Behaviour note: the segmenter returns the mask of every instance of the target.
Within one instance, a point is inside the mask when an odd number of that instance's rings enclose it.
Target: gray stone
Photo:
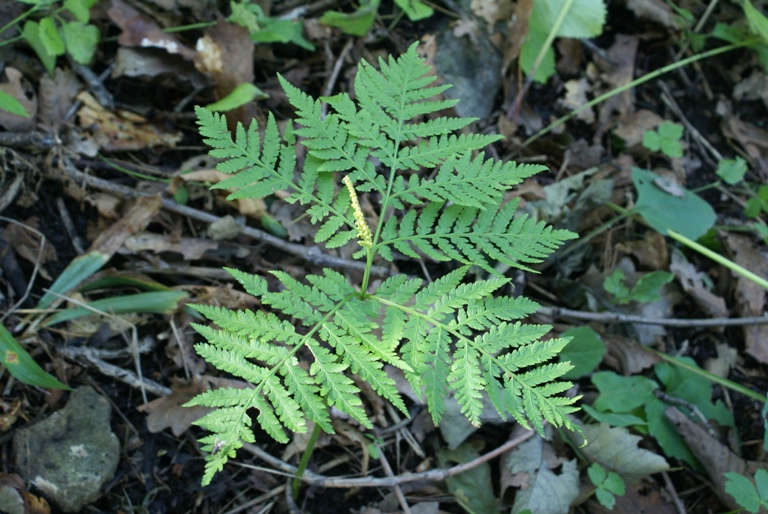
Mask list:
[[[16,459],[17,472],[34,485],[50,500],[65,512],[77,512],[100,497],[102,486],[113,477],[120,457],[120,442],[110,428],[111,407],[108,401],[92,388],[83,386],[73,392],[65,408],[54,413],[44,420],[28,428],[17,431],[12,442]]]
[[[8,486],[2,486],[0,489],[0,511],[9,514],[25,514],[25,510],[24,501],[20,493],[12,487]]]

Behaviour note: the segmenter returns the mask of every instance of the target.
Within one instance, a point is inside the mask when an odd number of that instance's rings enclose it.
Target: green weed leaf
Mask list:
[[[43,41],[40,24],[34,21],[29,20],[25,22],[22,36],[33,49],[48,73],[52,76],[54,71],[57,55],[49,52]]]
[[[0,110],[2,110],[18,116],[26,117],[28,118],[30,116],[24,107],[16,98],[12,96],[7,93],[0,91]]]
[[[605,345],[598,333],[588,326],[584,326],[570,329],[562,334],[562,338],[570,338],[570,342],[564,348],[558,357],[562,361],[570,361],[573,368],[562,377],[566,379],[573,380],[581,377],[593,371],[600,363],[606,351]]]
[[[86,65],[90,63],[97,48],[100,37],[99,31],[96,26],[77,21],[64,23],[62,26],[62,32],[66,46],[66,50],[75,62]]]
[[[232,90],[228,95],[221,99],[206,106],[205,109],[214,112],[223,112],[233,110],[254,100],[259,98],[263,99],[269,96],[252,83],[241,83]]]
[[[734,185],[742,181],[746,173],[747,169],[746,162],[741,157],[737,157],[734,159],[723,159],[719,161],[716,173],[724,182],[730,185]]]
[[[676,195],[662,189],[656,181],[661,180],[659,176],[649,171],[633,168],[632,178],[638,192],[638,196],[634,211],[642,216],[647,223],[662,235],[666,235],[669,230],[673,230],[692,240],[696,240],[708,231],[714,224],[716,217],[712,207],[704,200],[697,195],[686,189],[680,188]]]
[[[60,382],[54,377],[46,372],[36,363],[25,349],[20,345],[6,328],[0,325],[0,362],[15,378],[24,383],[34,386],[45,388],[55,388],[69,390],[70,388]]]
[[[768,482],[768,472],[760,468],[756,473],[755,478],[758,484],[761,488],[761,493],[747,477],[735,472],[724,473],[727,479],[725,486],[725,491],[733,497],[739,505],[751,513],[757,513],[761,507],[768,507],[768,495],[766,495]]]

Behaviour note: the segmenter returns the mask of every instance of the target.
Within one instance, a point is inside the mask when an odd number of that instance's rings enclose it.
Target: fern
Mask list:
[[[289,123],[282,136],[271,114],[261,135],[255,121],[248,130],[239,125],[233,138],[222,116],[197,108],[199,129],[222,171],[233,176],[214,187],[236,189],[231,198],[260,197],[287,190],[287,201],[305,205],[312,222],[319,226],[314,240],[332,249],[357,239],[357,258],[366,258],[366,270],[357,288],[340,273],[327,269],[299,280],[281,271],[271,272],[281,287],[272,292],[264,278],[235,270],[228,270],[263,306],[257,313],[205,306],[194,307],[217,327],[199,325],[195,327],[207,341],[195,347],[209,363],[252,384],[251,389],[216,389],[200,395],[187,404],[215,408],[196,423],[212,432],[200,441],[209,453],[203,484],[207,484],[245,442],[254,442],[250,413],[256,411],[258,424],[277,441],[287,442],[287,432],[306,432],[308,421],[332,433],[329,407],[336,407],[367,427],[371,427],[354,375],[407,415],[407,410],[384,366],[388,363],[401,369],[416,392],[422,390],[435,423],[440,423],[446,396],[453,394],[470,423],[479,424],[485,393],[499,413],[541,433],[545,422],[575,430],[567,415],[575,411],[577,398],[561,396],[572,384],[556,380],[570,369],[570,363],[553,361],[568,340],[539,340],[551,327],[523,324],[520,320],[538,308],[531,300],[503,295],[510,282],[495,271],[498,262],[527,270],[575,235],[516,213],[517,200],[504,201],[506,191],[543,167],[486,159],[479,151],[500,136],[453,133],[474,120],[444,116],[425,121],[421,117],[453,106],[456,101],[434,100],[447,86],[432,87],[433,77],[413,46],[399,58],[379,61],[379,70],[362,61],[355,81],[356,101],[345,94],[316,100],[281,78],[280,82],[297,114],[296,129]],[[431,283],[397,274],[372,287],[369,272],[376,256],[391,261],[405,257],[459,263],[458,267]],[[377,223],[370,226],[358,203],[357,193],[366,193],[378,210]],[[467,272],[473,264],[488,272],[490,278],[467,282]],[[295,156],[296,137],[308,151],[300,171]],[[323,116],[322,101],[332,108]]]

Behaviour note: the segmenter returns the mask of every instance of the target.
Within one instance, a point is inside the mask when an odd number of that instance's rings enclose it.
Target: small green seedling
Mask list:
[[[603,286],[606,291],[614,296],[614,301],[619,304],[626,304],[631,302],[646,303],[650,303],[660,299],[659,291],[662,286],[672,281],[675,276],[667,272],[656,271],[643,275],[631,289],[627,284],[625,274],[621,269],[617,269],[605,278]]]
[[[100,39],[100,34],[96,26],[89,23],[90,15],[90,10],[98,0],[66,0],[59,6],[52,0],[20,0],[33,6],[24,16],[28,16],[40,12],[45,15],[37,20],[27,20],[24,24],[21,36],[33,49],[48,72],[53,74],[57,58],[62,55],[67,54],[76,62],[80,64],[89,64],[95,52]]]
[[[768,471],[759,468],[754,477],[756,485],[746,477],[738,473],[732,472],[724,473],[728,480],[725,485],[725,491],[732,496],[741,507],[751,513],[757,513],[761,507],[768,510]]]
[[[304,38],[302,34],[303,26],[300,20],[291,20],[272,17],[267,16],[260,5],[249,0],[242,0],[238,2],[230,1],[231,13],[226,21],[243,27],[248,30],[251,40],[258,43],[291,43],[310,51],[314,51],[315,46]]]
[[[679,158],[683,156],[683,150],[681,140],[683,133],[683,126],[673,122],[663,121],[656,130],[647,130],[644,134],[642,143],[644,147],[653,152],[661,151],[665,155],[671,158]]]
[[[596,488],[595,494],[600,504],[608,509],[613,509],[616,502],[616,496],[623,496],[626,491],[625,483],[621,476],[612,471],[606,471],[599,463],[593,463],[587,470],[589,478]]]
[[[747,169],[746,161],[740,157],[736,157],[735,159],[721,159],[716,170],[716,175],[728,185],[734,185],[742,181],[746,173]]]

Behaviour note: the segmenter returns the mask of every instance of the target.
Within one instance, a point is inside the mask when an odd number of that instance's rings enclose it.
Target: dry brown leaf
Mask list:
[[[194,61],[196,67],[199,71],[212,77],[216,81],[215,92],[216,99],[221,99],[229,94],[239,85],[243,83],[252,83],[254,79],[253,54],[255,50],[247,29],[220,19],[214,26],[207,29],[203,37],[196,43],[197,55]],[[248,127],[257,114],[254,102],[250,102],[226,114],[230,130],[235,128],[237,121]],[[263,122],[258,124],[263,127]]]
[[[634,80],[634,64],[639,40],[637,36],[618,34],[613,45],[607,52],[608,62],[604,64],[604,72],[601,77],[607,86],[612,89],[624,86]],[[599,110],[599,125],[594,140],[600,140],[602,135],[608,128],[614,113],[618,113],[619,119],[632,113],[634,108],[634,89],[629,89],[619,94],[615,95],[602,104]]]
[[[32,494],[25,487],[24,482],[18,474],[12,474],[0,473],[0,489],[9,488],[16,491],[22,499],[23,504],[24,514],[50,514],[50,508],[47,502],[43,497],[39,497]]]
[[[638,18],[653,21],[661,24],[670,29],[681,29],[678,18],[672,10],[668,3],[663,0],[627,0],[627,8],[633,11]]]
[[[672,261],[669,269],[677,278],[686,293],[693,297],[696,302],[705,312],[708,316],[724,318],[728,316],[728,310],[724,299],[714,294],[706,287],[705,282],[706,274],[699,271],[679,253],[675,252],[672,256]]]
[[[171,75],[183,79],[190,79],[194,81],[195,77],[200,77],[191,63],[176,55],[154,49],[122,47],[118,49],[114,68],[112,72],[112,78],[117,78],[122,76],[133,77],[156,77],[160,75]]]
[[[214,169],[204,169],[181,174],[178,177],[185,182],[193,181],[198,182],[218,183],[231,177],[232,176],[221,172]],[[237,210],[242,214],[250,217],[254,219],[260,220],[266,210],[266,205],[263,199],[259,198],[242,198],[234,201],[237,206]],[[226,190],[231,193],[235,191],[233,188]]]
[[[751,164],[762,171],[763,174],[768,174],[768,159],[765,158],[768,153],[768,131],[760,128],[755,125],[741,120],[738,116],[733,113],[731,102],[725,98],[721,98],[716,108],[716,113],[722,117],[721,128],[725,136],[736,141],[743,146],[752,161]]]
[[[47,73],[40,78],[40,106],[42,123],[49,131],[56,131],[65,120],[67,114],[74,104],[76,96],[82,87],[75,74],[70,70],[64,70],[60,68],[56,68],[53,79]]]
[[[138,411],[148,413],[147,420],[147,428],[152,433],[160,432],[166,428],[170,428],[175,436],[180,436],[198,419],[214,410],[213,408],[199,406],[185,407],[183,405],[199,394],[207,390],[207,385],[205,381],[199,378],[193,378],[192,382],[176,381],[172,386],[172,394],[156,399],[146,404],[138,406]]]
[[[768,463],[746,460],[739,457],[719,441],[711,436],[706,430],[687,417],[674,407],[669,407],[666,411],[667,418],[672,422],[696,458],[701,462],[709,477],[719,498],[731,509],[739,509],[733,497],[725,492],[726,472],[734,472],[752,477],[758,469],[768,469]]]
[[[29,132],[35,128],[36,121],[36,117],[38,110],[38,98],[33,88],[19,70],[6,66],[4,76],[0,77],[0,91],[9,95],[19,101],[29,115],[29,117],[18,116],[7,111],[0,109],[0,125],[9,131],[16,132]]]
[[[38,235],[33,231],[25,228],[15,223],[10,223],[4,229],[2,233],[2,238],[20,257],[34,265],[39,263],[40,266],[39,271],[41,276],[47,280],[53,280],[45,266],[46,263],[56,262],[57,258],[55,247],[48,240],[40,254],[42,241]],[[39,230],[39,220],[34,216],[22,222],[26,225],[35,230]]]
[[[489,28],[494,27],[496,23],[501,21],[505,22],[510,19],[512,5],[510,0],[471,0],[470,5],[470,10],[475,17],[482,19],[486,22]]]
[[[142,232],[129,237],[125,240],[122,248],[128,253],[136,253],[144,251],[149,251],[154,253],[167,252],[172,252],[181,254],[184,260],[196,260],[202,258],[206,251],[213,251],[218,247],[217,243],[206,239],[196,238],[190,238],[172,239],[166,235],[156,234],[148,232]]]
[[[624,140],[626,147],[631,148],[640,146],[646,131],[655,129],[664,119],[657,114],[647,109],[641,109],[619,120],[616,127],[613,132],[617,136]]]
[[[147,422],[147,427],[150,432],[156,433],[170,427],[174,435],[178,436],[184,433],[194,421],[212,411],[212,408],[199,406],[191,407],[182,406],[197,395],[210,389],[211,386],[221,387],[248,388],[252,386],[246,382],[237,380],[216,378],[207,376],[195,377],[190,381],[180,380],[173,381],[171,394],[148,403],[137,407],[139,411],[148,413]]]
[[[159,196],[141,197],[137,199],[133,205],[120,220],[111,225],[108,229],[104,230],[92,244],[88,251],[98,251],[106,255],[111,256],[121,247],[126,239],[130,236],[145,229],[154,216],[159,212],[162,202]]]
[[[185,45],[173,35],[165,32],[154,22],[148,19],[127,3],[122,0],[111,0],[112,4],[107,13],[110,18],[122,31],[118,39],[119,45],[163,49],[169,53],[178,54],[188,60],[193,60],[195,56],[195,51]]]
[[[669,266],[669,256],[665,238],[657,232],[653,231],[646,231],[642,240],[637,240],[618,243],[615,247],[617,251],[626,253],[634,257],[637,261],[641,268],[649,270],[666,270]]]
[[[762,277],[768,277],[768,258],[762,249],[752,242],[749,237],[725,232],[721,234],[727,246],[733,255],[733,261],[748,270]],[[744,317],[761,316],[765,313],[766,289],[741,275],[735,276],[736,284],[736,309],[740,316]],[[768,363],[768,325],[748,325],[744,327],[746,352],[762,363]]]
[[[627,337],[612,333],[603,333],[602,337],[607,350],[606,363],[626,376],[630,376],[639,373],[660,361],[660,359],[645,349],[635,340]]]
[[[587,93],[591,88],[589,82],[585,77],[577,80],[570,80],[565,83],[566,95],[559,101],[567,110],[575,110],[588,102]],[[595,112],[590,108],[582,111],[577,114],[576,118],[590,124],[594,122],[595,118]]]
[[[117,151],[139,150],[149,147],[161,146],[174,147],[182,138],[181,132],[171,133],[165,132],[141,116],[124,110],[118,110],[114,113],[103,108],[90,93],[84,91],[76,96],[84,105],[76,112],[80,125],[91,132],[94,141],[102,150]]]

